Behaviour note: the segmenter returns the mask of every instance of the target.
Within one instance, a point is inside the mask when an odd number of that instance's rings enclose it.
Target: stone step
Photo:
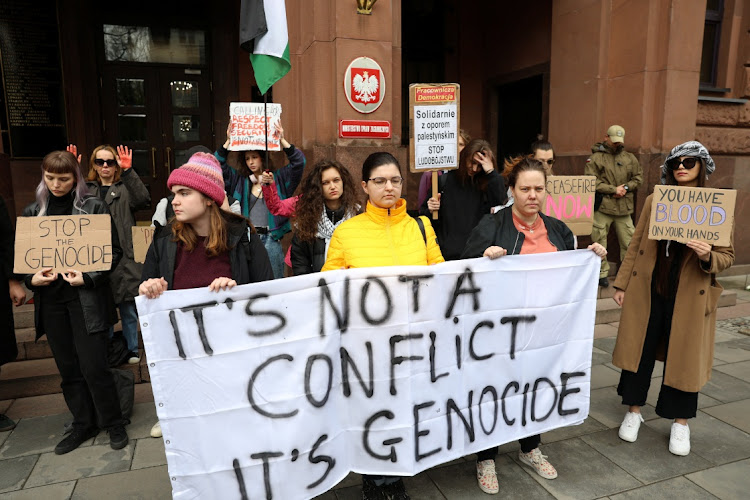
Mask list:
[[[35,396],[58,393],[62,392],[60,385],[61,378],[54,359],[50,358],[34,359],[12,362],[4,365],[0,377],[0,401]],[[147,373],[146,357],[142,357],[139,364],[123,364],[118,368],[133,372],[136,384],[149,380],[148,374],[143,378],[142,373]]]
[[[21,306],[13,308],[13,312],[15,327],[17,329],[25,328],[34,327],[34,304],[25,304]]]
[[[605,289],[600,288],[600,296],[597,300],[595,324],[601,324],[617,322],[619,321],[621,309],[614,301],[611,297],[614,293],[614,289],[610,286]],[[737,301],[737,293],[733,290],[724,290],[719,299],[717,307],[727,307],[736,305]],[[609,297],[602,297],[602,294],[610,294]]]
[[[28,328],[16,328],[15,333],[18,351],[17,361],[37,359],[52,358],[53,356],[45,335],[35,343],[35,338],[36,332],[34,327]]]

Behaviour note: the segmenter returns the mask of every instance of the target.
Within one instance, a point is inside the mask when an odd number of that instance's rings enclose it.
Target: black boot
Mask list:
[[[56,445],[55,450],[55,454],[60,455],[66,454],[76,449],[86,441],[94,437],[98,434],[99,430],[96,427],[87,429],[74,428],[71,433]]]

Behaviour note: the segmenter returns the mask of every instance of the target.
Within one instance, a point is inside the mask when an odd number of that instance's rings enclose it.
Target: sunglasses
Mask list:
[[[537,160],[544,164],[551,166],[555,163],[555,159],[553,158],[554,159],[549,159],[547,160],[543,159]]]
[[[116,159],[107,159],[109,160],[101,159],[94,159],[94,164],[101,167],[102,165],[103,167],[106,163],[107,166],[115,167],[118,165]]]
[[[667,167],[672,170],[678,170],[681,164],[686,170],[691,170],[699,163],[700,159],[693,157],[688,157],[680,161],[680,158],[675,158],[667,162]]]

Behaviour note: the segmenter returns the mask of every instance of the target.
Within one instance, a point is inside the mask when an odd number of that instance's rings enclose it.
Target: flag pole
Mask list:
[[[268,122],[267,107],[267,103],[268,89],[264,95],[263,93],[264,99],[264,113],[265,135],[265,164],[266,170],[270,170],[269,165],[269,158],[268,135]]]

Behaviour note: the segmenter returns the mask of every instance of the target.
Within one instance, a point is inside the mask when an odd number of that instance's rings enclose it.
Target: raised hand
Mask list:
[[[266,171],[262,173],[260,180],[261,184],[268,185],[273,184],[274,182],[274,177],[273,173],[269,171]]]
[[[125,146],[121,145],[117,147],[118,160],[119,166],[124,170],[131,168],[132,164],[132,150]]]
[[[78,154],[77,147],[75,144],[70,144],[66,147],[66,151],[70,152],[72,154],[76,157],[79,164],[81,163],[81,155]]]

